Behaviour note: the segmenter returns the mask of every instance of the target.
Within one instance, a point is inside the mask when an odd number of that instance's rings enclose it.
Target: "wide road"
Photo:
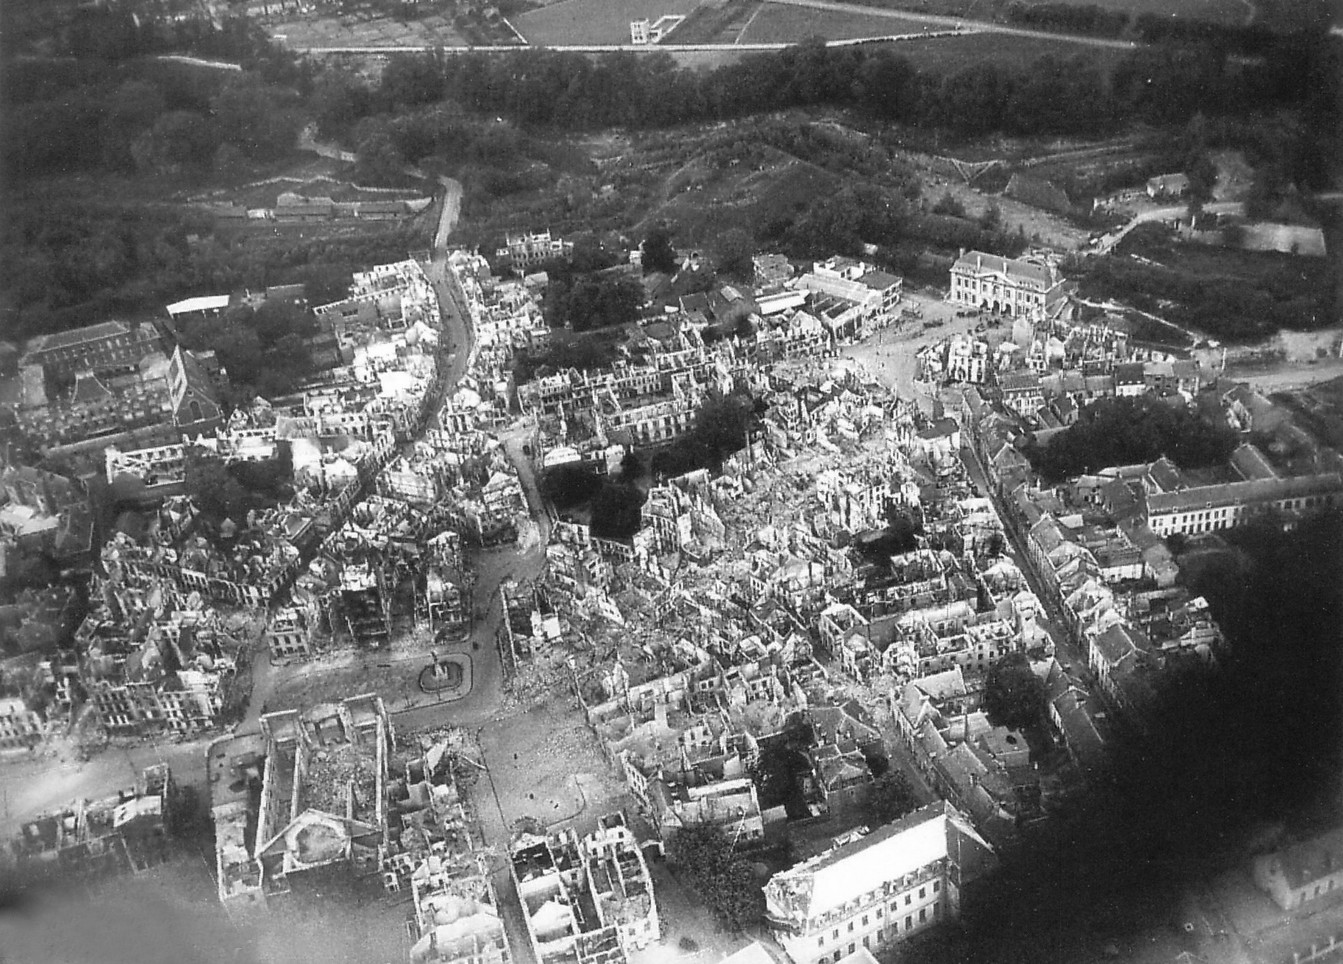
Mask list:
[[[440,213],[440,222],[435,236],[433,248],[435,262],[445,260],[447,252],[447,241],[459,218],[462,198],[462,185],[456,179],[445,177],[439,178],[445,192]]]
[[[679,44],[671,43],[637,45],[631,44],[595,44],[447,46],[419,44],[292,46],[286,48],[298,53],[308,55],[334,54],[387,55],[398,53],[439,53],[443,54],[490,53],[504,54],[533,49],[589,54],[626,53],[714,54],[723,53],[777,52],[797,45],[797,41],[776,42],[710,43]],[[974,21],[958,22],[955,29],[948,28],[824,41],[827,47],[844,47],[880,42],[916,41],[981,32]]]

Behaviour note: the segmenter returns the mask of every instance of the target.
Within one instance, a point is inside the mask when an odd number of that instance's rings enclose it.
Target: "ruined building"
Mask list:
[[[538,964],[624,964],[626,958],[617,923],[603,923],[586,870],[586,862],[578,841],[571,830],[547,838],[523,832],[513,842],[510,855],[510,868],[527,922],[527,929]]]
[[[637,841],[619,813],[601,817],[597,830],[583,838],[582,849],[586,859],[587,885],[594,898],[600,922],[605,926],[615,926],[622,946],[627,950],[644,948],[661,939],[660,924],[649,872]]]
[[[393,727],[381,697],[369,694],[346,699],[337,704],[321,704],[305,712],[283,711],[261,717],[266,753],[253,857],[259,866],[262,886],[268,898],[307,886],[318,879],[312,872],[342,864],[357,873],[377,873],[379,849],[386,834],[385,783],[394,742]]]

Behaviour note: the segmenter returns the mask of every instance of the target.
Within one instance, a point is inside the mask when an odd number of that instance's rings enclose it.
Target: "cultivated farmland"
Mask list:
[[[765,43],[774,42],[795,43],[813,37],[835,40],[923,33],[937,29],[924,22],[881,15],[871,15],[768,3],[762,3],[750,19],[740,36],[739,43]]]
[[[672,15],[687,16],[699,5],[700,0],[563,0],[557,3],[519,15],[510,21],[530,45],[595,44],[630,44],[630,21],[641,19],[656,21],[659,17]],[[677,38],[673,32],[671,42]]]
[[[1135,15],[1152,14],[1235,25],[1246,23],[1254,10],[1254,4],[1249,0],[1083,0],[1079,0],[1078,5],[1094,5],[1108,10],[1129,12]],[[1025,0],[1029,4],[1037,0]]]
[[[1205,19],[1223,23],[1239,24],[1245,22],[1251,8],[1251,0],[1075,0],[1078,6],[1096,5],[1113,10],[1129,10],[1135,13],[1155,13],[1191,19]],[[1008,5],[1004,3],[988,6],[981,0],[855,0],[874,6],[928,14],[958,16],[980,19],[994,19],[993,10]]]
[[[315,48],[353,46],[387,47],[424,45],[433,46],[463,46],[467,42],[453,26],[446,15],[435,13],[416,20],[403,21],[380,15],[360,13],[271,19],[263,22],[273,36],[293,48]]]

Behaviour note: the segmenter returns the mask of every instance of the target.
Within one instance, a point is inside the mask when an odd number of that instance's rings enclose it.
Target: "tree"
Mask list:
[[[1188,189],[1191,199],[1196,199],[1203,203],[1211,201],[1218,174],[1216,165],[1206,152],[1199,152],[1185,172],[1188,179]]]
[[[947,190],[932,208],[932,213],[957,217],[965,217],[965,209],[962,203]]]
[[[358,158],[357,170],[364,180],[379,183],[394,183],[403,179],[406,160],[385,126],[378,124],[365,131],[359,140],[356,151]]]
[[[752,776],[758,788],[762,808],[784,807],[789,817],[798,818],[807,816],[803,784],[804,777],[813,769],[807,752],[814,742],[814,730],[804,714],[790,716],[781,734],[762,740],[759,754],[751,769]]]
[[[986,231],[992,232],[997,230],[1001,227],[1002,221],[1002,215],[999,206],[991,201],[979,218],[980,226]]]
[[[604,481],[600,490],[592,500],[590,523],[592,536],[611,539],[628,539],[638,532],[642,523],[641,507],[647,496],[636,486],[629,483],[616,483],[609,480]]]
[[[1001,658],[993,664],[986,678],[983,705],[990,724],[1020,730],[1039,722],[1043,709],[1046,692],[1045,682],[1032,671],[1028,658],[1022,653],[1013,653]]]
[[[747,232],[741,229],[734,228],[727,231],[718,240],[716,246],[718,257],[717,269],[720,273],[744,279],[752,279],[754,270],[753,257],[756,251],[755,242]]]
[[[867,809],[872,819],[881,824],[889,823],[913,811],[917,806],[918,802],[913,790],[904,774],[899,770],[892,767],[874,781],[870,789]]]
[[[208,164],[219,141],[217,133],[205,117],[194,111],[171,111],[160,116],[150,129],[136,139],[131,148],[131,153],[137,165],[143,170],[154,173],[178,173],[189,168],[201,168]]]
[[[577,461],[552,466],[544,472],[540,486],[543,496],[560,511],[588,503],[601,491],[603,480],[589,467]]]
[[[1145,395],[1134,398],[1101,399],[1083,408],[1076,423],[1050,440],[1047,448],[1030,443],[1023,450],[1036,470],[1048,479],[1057,480],[1110,466],[1148,462],[1166,456],[1181,468],[1189,469],[1224,463],[1237,444],[1236,434],[1227,425],[1211,422],[1194,409]]]
[[[671,243],[670,231],[664,226],[659,225],[652,228],[646,236],[642,246],[642,265],[645,273],[658,272],[674,275],[678,267],[677,254]]]
[[[643,287],[629,278],[598,275],[577,275],[560,269],[551,280],[545,295],[543,311],[551,328],[570,327],[576,332],[584,332],[627,324],[637,319],[645,301]]]
[[[667,853],[669,862],[684,874],[700,898],[727,925],[736,932],[759,920],[764,911],[763,894],[750,863],[734,854],[734,842],[723,830],[713,826],[696,826],[676,830],[668,840]]]
[[[213,517],[216,523],[228,519],[239,525],[243,524],[249,506],[250,494],[229,472],[224,462],[217,457],[203,456],[188,459],[185,481],[186,490],[203,513]]]

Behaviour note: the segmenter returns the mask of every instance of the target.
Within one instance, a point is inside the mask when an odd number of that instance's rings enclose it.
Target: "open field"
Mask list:
[[[934,29],[924,22],[889,17],[782,5],[767,2],[762,4],[752,16],[739,39],[744,43],[797,42],[813,37],[835,40],[922,33]],[[719,38],[729,42],[738,38]]]
[[[1244,24],[1254,11],[1254,7],[1250,0],[1079,0],[1078,5],[1096,6],[1111,11],[1129,12],[1134,15],[1155,14],[1233,25]],[[1038,2],[1054,2],[1054,0],[1023,0],[1028,5]]]
[[[678,44],[731,44],[738,41],[745,27],[760,11],[762,4],[759,0],[727,0],[718,5],[702,4],[682,23],[676,29],[671,40]]]
[[[973,66],[994,63],[1008,67],[1028,65],[1046,55],[1066,58],[1080,54],[1105,73],[1127,54],[1122,50],[1081,47],[1068,41],[987,33],[971,34],[895,42],[889,44],[894,51],[908,59],[917,69],[931,73],[952,74]]]
[[[1077,6],[1095,5],[1111,10],[1129,10],[1136,14],[1153,13],[1191,19],[1204,19],[1221,23],[1236,24],[1245,23],[1252,7],[1251,0],[1077,0]],[[872,6],[937,15],[962,16],[988,20],[1001,19],[1000,14],[1008,6],[1008,2],[992,2],[987,4],[980,0],[854,0]],[[1025,0],[1025,2],[1053,2],[1053,0]],[[1290,5],[1293,0],[1277,0],[1282,4]]]
[[[510,21],[529,44],[540,45],[584,44],[630,44],[630,21],[640,19],[655,21],[663,15],[688,16],[699,4],[700,0],[563,0],[557,3],[519,15]]]

